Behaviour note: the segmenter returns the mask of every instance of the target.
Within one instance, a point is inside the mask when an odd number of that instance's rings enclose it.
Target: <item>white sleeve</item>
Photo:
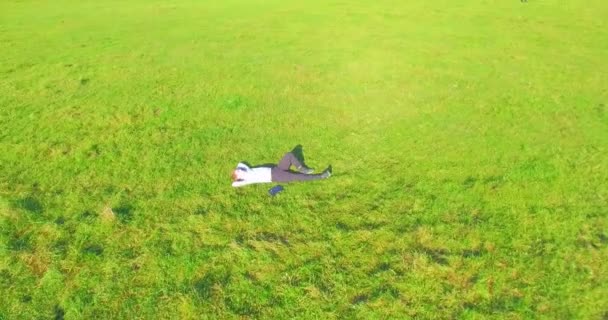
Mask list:
[[[249,171],[250,168],[246,165],[243,163],[239,162],[237,166],[237,168],[241,168],[247,170],[245,171]]]
[[[233,183],[232,181],[232,186],[235,187],[239,187],[250,184],[252,182],[244,181],[234,181]]]

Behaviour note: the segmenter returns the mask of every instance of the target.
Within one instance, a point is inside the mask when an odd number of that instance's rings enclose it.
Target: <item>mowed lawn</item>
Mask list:
[[[280,1],[276,0],[176,1],[20,1],[0,1],[0,319],[403,319],[607,319],[608,309],[608,3],[602,0],[406,1]],[[235,189],[230,186],[230,172],[241,159],[254,164],[274,162],[297,144],[302,144],[308,165],[320,169],[331,163],[335,173],[329,180],[285,185],[285,191],[271,199],[268,184]]]

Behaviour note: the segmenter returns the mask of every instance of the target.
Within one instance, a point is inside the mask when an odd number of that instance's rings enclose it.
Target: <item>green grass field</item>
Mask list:
[[[608,3],[602,0],[404,1],[280,1],[276,0],[178,1],[53,1],[0,1],[0,319],[404,319],[608,319]],[[329,180],[285,185],[286,190],[275,198],[267,196],[268,184],[232,189],[229,174],[241,159],[253,164],[274,162],[297,144],[303,144],[308,165],[320,169],[332,163],[335,173]]]

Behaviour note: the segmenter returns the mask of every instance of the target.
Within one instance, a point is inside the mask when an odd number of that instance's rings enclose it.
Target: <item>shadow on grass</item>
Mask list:
[[[401,294],[398,289],[391,285],[386,283],[384,283],[367,292],[361,293],[354,296],[349,302],[353,305],[364,304],[379,299],[383,296],[389,296],[393,299],[399,298]],[[352,310],[350,310],[344,314],[345,318],[351,318],[355,315],[352,314]]]
[[[8,248],[12,251],[28,251],[31,249],[31,245],[30,240],[31,236],[28,234],[24,234],[22,235],[16,235],[12,237],[9,239],[8,244]]]
[[[134,208],[131,204],[125,203],[124,203],[113,209],[114,213],[115,213],[118,220],[122,223],[127,223],[131,221],[133,217],[133,212]]]
[[[29,195],[12,203],[14,204],[13,205],[18,208],[22,209],[30,213],[35,214],[41,214],[44,210],[44,208],[40,200],[39,200],[35,197],[33,195]]]
[[[54,310],[54,319],[57,320],[62,320],[64,319],[65,311],[59,305],[55,305]]]
[[[94,244],[86,246],[83,250],[82,250],[84,254],[99,256],[103,254],[104,250],[102,246],[100,245]]]
[[[78,219],[81,221],[91,222],[92,221],[96,218],[97,215],[91,211],[89,210],[85,210],[79,215]]]
[[[66,239],[61,239],[57,240],[52,246],[52,250],[62,257],[65,257],[67,254],[69,246],[69,241]]]
[[[225,270],[221,270],[217,271],[213,270],[204,275],[203,277],[193,282],[193,286],[194,290],[200,298],[205,299],[209,299],[213,294],[213,287],[217,284],[221,286],[222,288],[226,288],[230,282],[231,276],[230,272]]]
[[[238,234],[235,239],[236,243],[242,246],[255,250],[255,247],[251,245],[247,242],[251,240],[255,241],[259,241],[270,242],[280,244],[286,246],[291,246],[291,245],[287,237],[275,233],[269,232],[263,231],[265,232],[259,232],[254,234],[250,234],[242,233]]]

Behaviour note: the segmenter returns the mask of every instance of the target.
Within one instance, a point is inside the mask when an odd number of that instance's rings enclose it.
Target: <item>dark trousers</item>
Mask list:
[[[289,170],[292,165],[298,169],[302,167],[301,162],[295,157],[293,153],[287,152],[280,161],[277,166],[271,169],[271,177],[273,182],[280,182],[303,181],[308,181],[322,179],[321,174],[308,174],[296,173]]]

